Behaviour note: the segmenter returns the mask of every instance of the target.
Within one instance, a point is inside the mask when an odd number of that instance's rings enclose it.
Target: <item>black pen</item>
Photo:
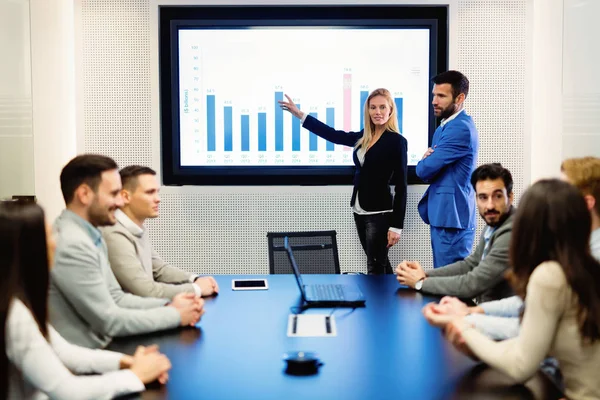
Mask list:
[[[331,333],[330,316],[326,316],[325,319],[326,328],[326,332],[329,334]]]
[[[295,334],[296,334],[297,324],[297,315],[294,315],[293,318],[292,333]]]

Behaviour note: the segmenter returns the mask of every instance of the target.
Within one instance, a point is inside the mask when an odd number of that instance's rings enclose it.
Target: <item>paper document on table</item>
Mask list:
[[[323,314],[290,314],[288,320],[287,336],[292,337],[296,336],[301,337],[316,337],[337,336],[337,330],[334,316]]]

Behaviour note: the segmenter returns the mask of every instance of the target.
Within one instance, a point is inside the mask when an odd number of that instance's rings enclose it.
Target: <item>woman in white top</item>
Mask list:
[[[455,319],[445,326],[446,336],[456,347],[521,382],[526,381],[536,372],[541,361],[548,355],[558,359],[564,379],[566,397],[573,400],[600,399],[600,381],[597,376],[600,366],[600,264],[591,255],[589,243],[591,224],[589,211],[579,190],[568,183],[557,180],[544,180],[536,183],[524,194],[516,214],[511,238],[509,278],[517,294],[525,303],[520,330],[517,337],[500,342],[495,342],[476,329],[463,318]],[[431,324],[438,325],[437,317],[432,306],[425,306],[424,313]]]
[[[159,379],[163,384],[168,377],[167,372],[170,368],[170,361],[159,352],[156,346],[138,348],[134,356],[109,351],[88,349],[69,344],[47,323],[47,299],[49,275],[49,267],[52,263],[55,244],[40,207],[32,203],[4,202],[0,205],[0,266],[2,278],[0,282],[0,344],[0,399],[105,399],[145,390],[144,384]],[[73,374],[93,374],[97,375],[78,376]]]

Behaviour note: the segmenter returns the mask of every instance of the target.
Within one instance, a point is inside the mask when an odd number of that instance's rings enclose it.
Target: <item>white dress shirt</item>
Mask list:
[[[457,112],[453,114],[449,117],[445,119],[442,120],[440,124],[442,127],[449,122],[456,118],[459,114],[465,110],[464,106],[462,109]]]
[[[63,400],[108,399],[145,390],[145,386],[135,374],[129,369],[118,370],[123,354],[104,350],[92,350],[70,344],[50,326],[48,326],[49,342],[42,334],[29,308],[16,298],[10,305],[6,326],[6,353],[10,363],[8,399],[54,399]],[[98,373],[103,375],[76,376],[72,373],[81,374]]]

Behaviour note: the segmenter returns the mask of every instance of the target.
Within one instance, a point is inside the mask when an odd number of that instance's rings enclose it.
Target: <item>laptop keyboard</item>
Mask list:
[[[311,284],[313,298],[320,300],[343,300],[345,299],[343,287],[345,285],[337,284]]]

